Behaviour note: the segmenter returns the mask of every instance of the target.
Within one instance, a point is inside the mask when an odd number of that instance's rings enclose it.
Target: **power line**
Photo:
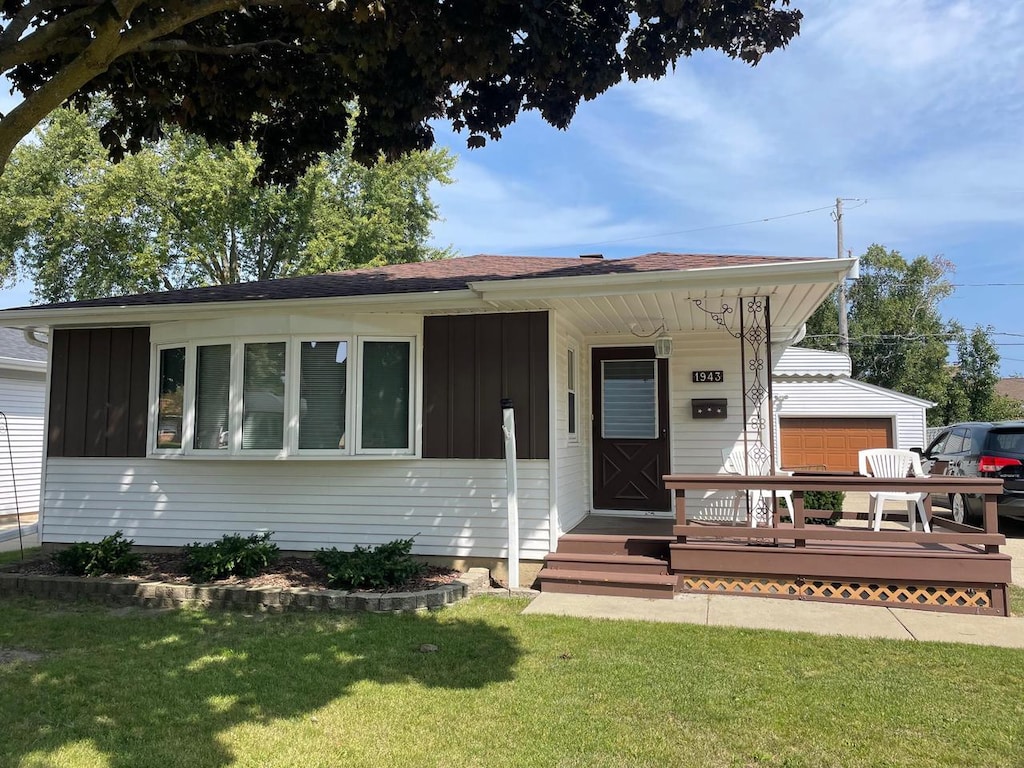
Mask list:
[[[744,226],[753,224],[764,223],[833,209],[835,205],[829,205],[816,208],[779,215],[726,224],[713,225],[657,234],[650,234],[585,243],[572,243],[531,249],[537,251],[548,251],[563,248],[585,248],[648,239],[670,237],[685,234]],[[866,199],[860,205],[867,204]]]

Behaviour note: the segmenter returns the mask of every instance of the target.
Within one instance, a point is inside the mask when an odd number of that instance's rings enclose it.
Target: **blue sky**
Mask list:
[[[802,34],[786,49],[768,56],[756,69],[711,53],[681,61],[675,72],[657,82],[625,83],[580,108],[570,129],[560,133],[532,115],[523,116],[500,141],[474,151],[464,150],[464,138],[438,126],[438,141],[459,156],[455,185],[434,190],[444,220],[435,226],[435,241],[464,253],[563,255],[598,252],[614,258],[655,251],[760,254],[833,257],[836,253],[836,230],[828,209],[838,197],[856,199],[846,202],[845,245],[857,255],[876,242],[907,255],[943,255],[956,265],[956,294],[942,304],[942,313],[967,325],[993,325],[1007,376],[1024,370],[1024,319],[1014,305],[1024,293],[1024,133],[1024,4],[1009,0],[974,1],[878,0],[839,3],[793,0],[806,13]],[[0,293],[0,307],[28,303],[27,286]]]
[[[469,253],[569,255],[596,251],[615,258],[653,251],[732,253],[835,257],[836,231],[829,209],[745,226],[721,226],[829,207],[839,197],[866,200],[845,202],[845,246],[859,256],[872,242],[900,250],[906,257],[942,255],[956,263],[956,293],[941,306],[944,314],[967,325],[992,325],[997,332],[1024,334],[1024,319],[1015,304],[1024,293],[1024,133],[1024,4],[1009,1],[943,2],[865,0],[855,3],[796,2],[806,13],[801,35],[786,49],[770,55],[756,69],[711,53],[682,61],[675,72],[661,81],[622,85],[580,109],[569,131],[557,132],[532,115],[521,119],[501,140],[480,150],[465,151],[462,138],[439,129],[437,137],[459,155],[455,185],[434,192],[445,221],[435,226],[436,242]],[[1004,375],[1024,371],[1024,336],[998,335]]]

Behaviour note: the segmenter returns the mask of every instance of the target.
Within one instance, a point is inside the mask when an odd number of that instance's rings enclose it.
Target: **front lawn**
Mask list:
[[[846,639],[692,626],[521,616],[522,601],[478,598],[437,613],[409,615],[256,615],[232,613],[160,612],[20,600],[0,602],[0,660],[13,649],[44,654],[39,660],[0,664],[0,766],[207,768],[218,766],[582,766],[1019,766],[1024,750],[1024,668],[1019,651],[968,646]]]

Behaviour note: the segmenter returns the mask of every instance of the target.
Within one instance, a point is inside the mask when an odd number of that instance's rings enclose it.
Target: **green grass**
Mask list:
[[[853,639],[678,625],[521,616],[523,602],[481,597],[437,613],[396,616],[285,615],[248,617],[237,613],[114,611],[93,605],[0,600],[0,646],[43,653],[39,661],[0,665],[0,766],[154,768],[241,766],[453,766],[1020,766],[1024,752],[1024,665],[1019,651],[961,645]],[[420,653],[423,642],[439,646],[436,653]]]
[[[16,549],[15,551],[0,552],[0,565],[16,562],[22,559],[22,555],[21,551]],[[32,547],[24,549],[24,558],[27,560],[33,558],[41,553],[41,547]]]

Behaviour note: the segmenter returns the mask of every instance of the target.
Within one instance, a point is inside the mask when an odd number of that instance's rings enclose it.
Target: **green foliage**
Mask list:
[[[47,302],[286,277],[441,258],[451,253],[425,245],[439,212],[428,194],[432,183],[448,184],[456,160],[443,149],[412,153],[390,163],[379,160],[368,167],[351,160],[351,140],[334,154],[318,158],[292,187],[253,184],[261,165],[254,144],[235,143],[226,147],[211,147],[203,139],[175,130],[119,163],[111,163],[96,134],[105,117],[105,104],[85,114],[69,109],[56,110],[31,142],[17,147],[0,182],[0,209],[11,215],[0,216],[0,277],[10,282],[19,273],[34,280],[34,298]]]
[[[834,525],[842,516],[843,505],[845,498],[845,493],[840,491],[807,491],[804,496],[804,511],[816,510],[821,511],[831,511],[831,516],[822,518],[805,517],[805,522],[809,524]],[[792,517],[784,516],[784,520],[792,521]],[[786,505],[784,500],[780,502],[784,509]]]
[[[993,328],[977,326],[969,332],[956,323],[951,323],[951,331],[956,341],[957,360],[952,374],[947,398],[939,411],[941,418],[937,420],[941,425],[967,421],[996,421],[1020,418],[1022,414],[1021,403],[996,393],[996,385],[999,380],[999,353],[990,338]]]
[[[356,545],[352,552],[340,551],[336,548],[318,550],[313,559],[328,570],[328,587],[342,589],[382,589],[399,585],[423,573],[425,566],[413,559],[410,554],[413,543],[413,538],[395,540],[375,547],[364,547]]]
[[[832,511],[831,516],[824,518],[806,518],[807,522],[816,524],[833,525],[841,518],[846,493],[839,491],[808,491],[804,497],[804,508],[808,510],[817,510]]]
[[[132,551],[134,541],[123,537],[123,532],[119,530],[96,543],[79,542],[53,554],[52,559],[61,569],[74,575],[87,576],[101,576],[105,574],[127,574],[136,571],[140,564],[140,556]]]
[[[233,575],[246,578],[256,575],[260,570],[276,561],[279,556],[279,549],[276,544],[270,543],[271,531],[244,537],[238,534],[224,535],[219,541],[205,544],[196,542],[183,548],[186,558],[184,568],[193,580],[200,582],[209,582],[229,577]]]
[[[469,148],[497,139],[523,110],[534,110],[553,127],[566,128],[581,101],[593,99],[624,80],[663,77],[682,56],[713,49],[752,65],[797,36],[803,14],[783,0],[735,0],[725,3],[551,0],[517,3],[501,0],[393,2],[354,0],[343,2],[269,2],[233,4],[208,0],[184,3],[16,2],[0,3],[0,76],[22,99],[0,116],[0,170],[15,145],[49,112],[67,101],[78,105],[104,93],[114,108],[98,131],[114,156],[131,152],[172,124],[221,144],[256,140],[261,158],[260,179],[293,183],[321,153],[335,151],[354,136],[356,157],[367,162],[433,146],[437,120],[466,133]],[[358,119],[347,108],[355,102],[363,107]]]
[[[994,388],[998,379],[999,355],[989,338],[992,328],[977,327],[968,332],[956,322],[943,319],[938,304],[954,292],[949,279],[954,266],[944,258],[919,256],[909,262],[897,251],[873,244],[861,258],[861,278],[849,284],[848,297],[850,352],[854,378],[937,403],[928,412],[929,424],[938,425],[968,420],[995,420],[1014,417],[1020,411],[1004,398],[997,397]],[[834,350],[838,343],[838,311],[835,295],[817,309],[808,322],[805,346]],[[950,364],[949,343],[955,343],[956,359]]]

